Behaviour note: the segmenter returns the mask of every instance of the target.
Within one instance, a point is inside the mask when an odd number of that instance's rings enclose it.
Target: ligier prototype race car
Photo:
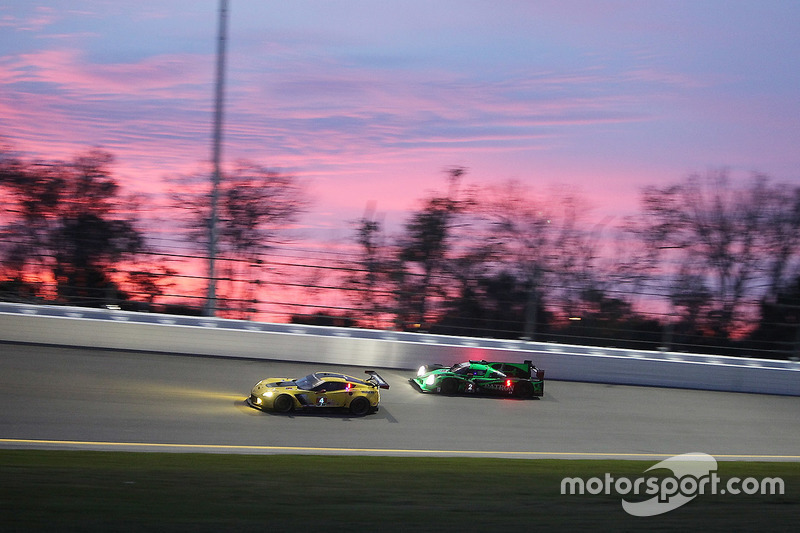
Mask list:
[[[531,360],[520,363],[488,362],[484,360],[478,361],[471,360],[448,367],[436,364],[421,367],[411,382],[423,392],[430,392],[446,394],[471,393],[480,394],[499,394],[525,398],[544,396],[544,371],[533,366]]]
[[[366,371],[369,377],[362,379],[339,373],[327,372],[316,372],[299,379],[283,378],[268,378],[258,382],[253,388],[247,402],[254,408],[284,413],[297,409],[340,408],[348,409],[353,416],[362,416],[377,410],[380,399],[379,389],[389,389],[389,384],[374,371]]]

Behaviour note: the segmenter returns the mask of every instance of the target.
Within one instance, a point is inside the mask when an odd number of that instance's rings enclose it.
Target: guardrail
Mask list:
[[[155,352],[159,353],[251,358],[414,370],[423,364],[437,363],[450,364],[470,359],[521,361],[531,358],[537,366],[546,370],[547,379],[561,380],[800,396],[800,363],[788,361],[667,352],[641,351],[508,340],[470,338],[387,331],[254,322],[201,317],[139,313],[116,310],[5,303],[0,302],[0,341]]]

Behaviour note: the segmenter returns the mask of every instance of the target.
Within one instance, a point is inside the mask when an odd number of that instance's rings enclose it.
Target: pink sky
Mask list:
[[[301,223],[307,232],[340,243],[350,236],[350,225],[371,201],[390,226],[398,226],[427,190],[443,189],[445,168],[466,166],[468,183],[495,183],[515,178],[538,192],[557,185],[577,190],[595,206],[590,216],[598,220],[636,212],[642,186],[680,182],[687,174],[725,166],[742,178],[757,170],[781,182],[800,183],[800,3],[787,1],[705,0],[415,1],[282,2],[231,0],[223,159],[229,164],[243,157],[306,179],[314,204]],[[213,92],[218,1],[119,2],[11,0],[0,6],[0,137],[29,157],[66,158],[95,145],[117,156],[117,174],[128,190],[157,193],[170,176],[204,170],[211,155]]]

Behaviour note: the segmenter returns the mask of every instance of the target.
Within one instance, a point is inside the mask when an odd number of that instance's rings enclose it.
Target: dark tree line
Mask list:
[[[493,186],[468,185],[464,168],[448,169],[445,190],[424,196],[396,234],[389,234],[372,212],[356,222],[354,240],[360,251],[354,263],[337,270],[328,265],[326,286],[340,292],[338,309],[294,317],[296,321],[470,335],[693,351],[729,349],[734,353],[781,356],[796,355],[800,340],[800,187],[774,183],[758,174],[744,184],[734,184],[724,170],[691,176],[678,183],[643,190],[640,213],[620,225],[592,222],[583,198],[567,192],[542,194],[514,182]],[[2,194],[0,257],[0,298],[88,305],[119,305],[152,310],[182,275],[149,243],[141,219],[141,199],[125,196],[111,169],[114,160],[108,152],[93,149],[68,161],[26,161],[7,152],[0,153],[0,190]],[[293,177],[246,161],[225,173],[220,197],[219,254],[226,259],[221,279],[221,317],[249,318],[275,284],[293,285],[311,301],[322,287],[321,275],[301,281],[296,270],[280,282],[273,268],[268,279],[263,268],[272,250],[309,204],[302,184]],[[200,262],[207,248],[210,213],[206,179],[195,175],[173,182],[171,210]],[[195,289],[194,302],[202,302],[202,289]]]
[[[120,186],[109,170],[114,158],[108,153],[100,150],[91,150],[65,162],[26,161],[4,154],[0,160],[0,189],[3,193],[2,260],[3,283],[6,294],[36,298],[48,298],[56,301],[81,305],[103,303],[114,303],[129,298],[120,288],[122,277],[113,275],[120,264],[127,262],[133,265],[137,257],[146,252],[145,236],[138,228],[136,200],[120,197]],[[123,277],[128,285],[143,287],[152,293],[161,290],[151,266],[148,271],[128,269]],[[40,287],[53,287],[50,295]],[[46,286],[34,281],[51,281]]]
[[[357,291],[354,304],[363,317],[393,317],[401,328],[454,334],[578,342],[626,347],[695,350],[724,347],[737,354],[772,349],[783,355],[800,355],[800,298],[800,188],[774,183],[759,174],[743,185],[734,185],[724,170],[691,176],[681,183],[642,191],[642,212],[617,229],[586,222],[587,211],[580,198],[567,194],[540,199],[516,182],[497,187],[470,187],[457,197],[451,184],[463,176],[463,168],[450,175],[450,193],[432,195],[410,216],[399,236],[389,238],[375,220],[365,218],[357,222],[358,243],[363,247],[359,264],[369,266],[348,277],[348,285],[373,293],[378,286],[383,297],[366,299]]]
[[[172,266],[188,258],[174,258],[169,250],[160,250],[148,243],[140,214],[153,199],[126,196],[112,172],[113,158],[109,152],[96,149],[80,154],[70,161],[27,161],[6,149],[0,152],[0,230],[0,297],[13,300],[42,301],[91,306],[119,306],[131,309],[160,310],[195,314],[202,305],[202,290],[197,289],[189,302],[154,305],[155,301],[166,294],[178,278],[198,279],[198,275],[181,275]],[[221,190],[218,238],[219,253],[226,257],[225,269],[219,276],[222,285],[221,314],[242,318],[251,315],[258,291],[264,288],[257,274],[265,253],[280,240],[280,230],[295,222],[307,203],[301,184],[293,177],[247,162],[241,162],[225,176]],[[189,176],[178,180],[172,194],[171,214],[166,222],[173,230],[181,231],[201,262],[208,249],[210,211],[207,179]],[[230,281],[249,277],[253,283],[237,284]]]
[[[255,311],[255,302],[267,288],[261,274],[262,259],[276,245],[282,242],[282,230],[291,226],[309,205],[303,186],[294,176],[272,170],[252,162],[240,161],[232,171],[225,173],[220,183],[219,211],[217,225],[217,248],[220,255],[226,257],[220,277],[221,304],[217,310],[230,317],[249,318]],[[202,176],[190,176],[177,179],[171,193],[172,209],[181,214],[182,226],[196,252],[200,254],[208,253],[209,244],[211,213],[208,179]],[[248,279],[249,283],[233,283],[237,279]]]

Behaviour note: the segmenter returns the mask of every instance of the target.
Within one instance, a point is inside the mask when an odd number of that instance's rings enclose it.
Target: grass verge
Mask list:
[[[629,531],[665,531],[679,528],[712,531],[761,530],[794,531],[800,511],[800,463],[772,462],[720,462],[717,473],[721,479],[780,477],[784,482],[784,495],[702,495],[674,511],[654,517],[632,517],[622,509],[620,494],[561,495],[561,480],[565,477],[640,477],[653,464],[645,461],[549,460],[270,455],[249,455],[0,450],[0,531],[56,530],[61,531],[229,531],[251,527],[263,531],[496,531],[507,528],[519,531],[582,529]]]

